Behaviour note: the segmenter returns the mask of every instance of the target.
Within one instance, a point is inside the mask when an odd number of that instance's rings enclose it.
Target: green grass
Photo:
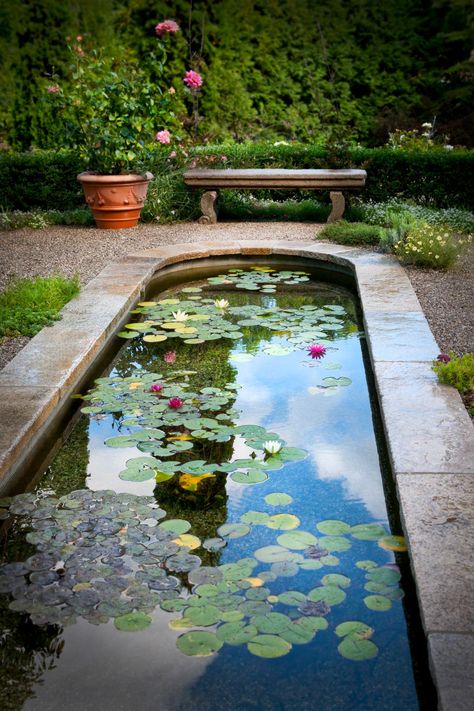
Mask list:
[[[79,277],[68,279],[57,275],[52,277],[43,278],[43,277],[16,279],[12,281],[4,292],[0,294],[0,337],[33,336],[45,326],[50,325],[60,318],[60,309],[80,291]]]
[[[338,222],[326,225],[317,235],[317,239],[327,239],[340,244],[351,245],[378,245],[385,231],[384,229],[378,226],[355,222],[356,223],[350,223],[343,220],[338,221]]]

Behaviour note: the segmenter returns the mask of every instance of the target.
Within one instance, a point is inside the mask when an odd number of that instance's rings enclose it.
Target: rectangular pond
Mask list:
[[[0,695],[12,711],[107,710],[265,710],[409,711],[425,707],[421,662],[409,650],[418,645],[417,613],[386,460],[364,368],[364,342],[357,300],[347,287],[314,279],[309,272],[270,266],[215,270],[182,285],[174,285],[140,304],[121,333],[126,342],[109,369],[86,396],[82,414],[66,443],[32,491],[0,501],[0,516],[4,521],[4,561],[0,567],[0,611],[2,632]]]

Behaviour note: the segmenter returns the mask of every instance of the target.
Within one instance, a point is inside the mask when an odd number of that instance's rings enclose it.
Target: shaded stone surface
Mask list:
[[[474,548],[474,475],[458,473],[454,474],[421,475],[401,474],[397,480],[402,520],[408,541],[412,567],[414,574],[425,632],[453,632],[474,633],[474,567],[472,561],[472,552]]]
[[[428,639],[430,659],[433,674],[437,683],[439,695],[440,711],[471,711],[474,707],[474,635],[448,634],[431,634]]]
[[[460,471],[474,473],[474,428],[458,393],[453,387],[438,384],[436,375],[431,369],[431,363],[376,363],[374,368],[393,470],[396,475],[400,472],[425,473],[454,472]]]
[[[389,313],[422,311],[419,302],[406,274],[400,271],[399,263],[389,263],[379,264],[357,264],[356,270],[359,293],[364,303],[364,313],[371,311]]]

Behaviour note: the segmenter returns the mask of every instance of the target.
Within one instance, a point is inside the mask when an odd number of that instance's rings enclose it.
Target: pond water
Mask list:
[[[0,691],[8,710],[217,710],[405,711],[419,709],[404,611],[406,555],[395,512],[388,515],[362,352],[363,341],[355,298],[346,288],[313,280],[306,272],[257,267],[232,270],[170,289],[140,306],[121,335],[127,340],[109,371],[86,397],[82,417],[34,491],[0,501],[0,515],[5,521],[4,563],[0,567],[0,614],[3,633]]]

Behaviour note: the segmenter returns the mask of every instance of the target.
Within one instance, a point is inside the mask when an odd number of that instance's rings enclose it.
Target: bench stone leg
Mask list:
[[[217,224],[217,215],[215,211],[214,206],[218,196],[218,191],[207,191],[202,195],[200,204],[201,204],[202,215],[199,219],[199,223],[204,224]]]
[[[342,192],[336,192],[330,191],[330,197],[332,205],[332,210],[329,216],[328,215],[327,223],[332,223],[337,221],[341,219],[343,215],[345,207],[345,200],[344,196]]]

